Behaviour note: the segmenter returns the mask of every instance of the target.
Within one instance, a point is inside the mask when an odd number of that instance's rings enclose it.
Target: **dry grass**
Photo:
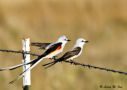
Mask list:
[[[18,50],[22,48],[22,44],[21,39],[27,37],[31,38],[31,42],[55,42],[60,35],[65,35],[73,41],[67,44],[63,53],[58,56],[60,56],[71,48],[75,43],[76,39],[81,37],[85,39],[91,41],[85,45],[82,55],[75,60],[87,64],[123,71],[126,71],[127,65],[127,22],[127,11],[126,13],[127,6],[127,2],[122,0],[108,0],[104,1],[100,0],[75,0],[71,1],[65,0],[57,1],[59,0],[49,1],[11,1],[6,1],[2,0],[0,3],[0,40],[1,44],[0,47],[7,49]],[[31,90],[102,90],[99,85],[117,85],[115,86],[121,85],[123,88],[125,90],[127,89],[126,83],[127,79],[125,75],[121,75],[116,73],[109,72],[85,68],[77,66],[71,66],[68,64],[58,64],[46,70],[40,65],[50,62],[47,58],[34,68],[31,73],[31,77],[32,83]],[[0,90],[9,90],[10,88],[13,90],[22,90],[21,85],[22,87],[22,79],[19,80],[12,85],[9,85],[8,82],[12,80],[18,76],[22,72],[22,68],[14,71],[8,71],[0,72]],[[0,52],[0,68],[11,66],[21,63],[22,55],[18,54],[12,54],[4,53]],[[41,53],[44,51],[37,51],[37,47],[31,47],[31,52]],[[31,57],[32,59],[37,57]]]

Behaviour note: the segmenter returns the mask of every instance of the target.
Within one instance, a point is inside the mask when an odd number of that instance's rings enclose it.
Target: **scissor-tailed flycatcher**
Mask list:
[[[64,35],[60,37],[56,43],[50,44],[47,50],[41,55],[36,59],[32,60],[29,62],[25,64],[21,64],[16,66],[6,68],[0,69],[0,71],[6,70],[7,69],[11,70],[15,69],[24,65],[32,64],[29,68],[19,75],[19,77],[18,77],[14,80],[9,83],[11,84],[22,77],[24,75],[30,70],[34,67],[41,61],[45,58],[51,58],[58,54],[62,52],[65,45],[68,41],[71,41],[67,39],[66,36],[65,37]]]
[[[65,60],[72,60],[76,58],[82,53],[83,47],[84,44],[90,41],[87,41],[85,39],[80,38],[76,41],[76,43],[73,48],[63,55],[62,57],[60,57],[59,59],[56,59],[55,61],[43,65],[43,66],[47,66],[46,68],[50,67],[58,62],[65,61]],[[48,64],[49,66],[47,66]]]

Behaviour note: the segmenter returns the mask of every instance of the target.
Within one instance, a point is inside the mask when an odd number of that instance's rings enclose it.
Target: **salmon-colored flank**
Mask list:
[[[59,46],[57,50],[59,50],[63,47],[61,45],[60,48]]]

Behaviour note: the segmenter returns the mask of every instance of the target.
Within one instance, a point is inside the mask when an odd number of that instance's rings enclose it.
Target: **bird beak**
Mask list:
[[[66,41],[70,41],[72,40],[68,40]]]
[[[90,41],[85,41],[85,43],[88,43]]]

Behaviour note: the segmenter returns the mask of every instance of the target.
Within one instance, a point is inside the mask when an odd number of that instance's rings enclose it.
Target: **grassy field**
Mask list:
[[[20,1],[13,0],[9,1],[1,0],[0,3],[0,48],[12,50],[22,50],[22,38],[30,38],[30,42],[56,42],[59,36],[66,35],[68,39],[71,39],[72,41],[66,44],[66,46],[62,54],[58,54],[61,56],[67,51],[71,49],[75,43],[78,38],[84,38],[90,42],[84,45],[83,53],[75,61],[96,66],[127,72],[126,67],[127,69],[127,1],[123,0],[105,0],[107,1],[99,0],[59,0],[61,1],[55,0],[25,1],[26,0]],[[127,90],[127,86],[126,84],[127,80],[127,76],[122,74],[115,73],[93,69],[85,68],[78,66],[70,65],[66,63],[59,63],[48,69],[44,69],[41,65],[51,61],[46,58],[34,68],[31,71],[31,90],[107,90],[109,89],[100,88],[100,85],[107,86],[111,86],[115,84],[116,88],[112,90],[116,90],[118,85],[122,86],[122,90]],[[22,90],[22,78],[17,81],[11,85],[7,83],[16,78],[23,70],[21,68],[16,70],[11,71],[7,70],[7,71],[0,72],[0,90]],[[22,63],[22,55],[18,54],[6,53],[0,52],[0,68],[8,67]],[[31,47],[31,52],[39,53],[40,55],[44,51],[38,51],[36,47]],[[31,60],[37,57],[31,56]]]

